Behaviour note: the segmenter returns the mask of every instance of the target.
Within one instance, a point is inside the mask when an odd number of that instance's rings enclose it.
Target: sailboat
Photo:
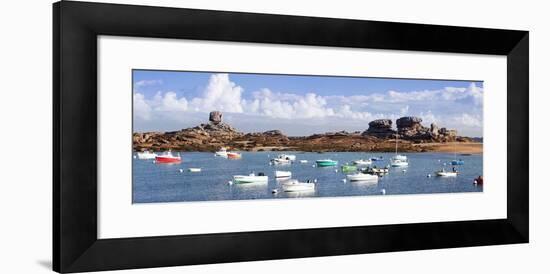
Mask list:
[[[464,165],[464,161],[461,159],[457,159],[456,140],[455,139],[454,147],[455,153],[454,152],[454,157],[455,159],[451,161],[451,165]]]
[[[391,166],[394,167],[404,167],[408,166],[408,161],[407,156],[403,155],[399,155],[397,152],[398,140],[398,134],[396,134],[395,152],[395,156],[391,158]]]

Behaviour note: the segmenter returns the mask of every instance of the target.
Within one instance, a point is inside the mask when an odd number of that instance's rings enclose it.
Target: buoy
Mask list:
[[[443,163],[443,164],[445,167],[447,163]]]
[[[386,194],[386,190],[384,189],[383,189],[380,191],[382,195],[385,195]]]
[[[154,164],[157,162],[154,160],[151,162]]]
[[[427,176],[429,179],[431,176],[431,174],[428,173]]]
[[[314,179],[314,182],[317,183],[317,179]]]
[[[234,183],[232,181],[228,181],[228,184],[231,185]]]
[[[179,169],[179,172],[182,173],[183,171],[183,169]]]
[[[344,182],[348,181],[346,179],[342,179],[342,182],[346,183]]]
[[[133,158],[136,159],[138,157],[134,155]]]
[[[404,173],[408,170],[402,170],[403,174]]]
[[[277,194],[278,192],[278,190],[277,189],[273,189],[272,192],[273,194]]]
[[[438,161],[439,162],[441,162],[440,158]]]
[[[270,167],[272,164],[272,162],[269,162]]]
[[[334,169],[336,170],[333,172],[337,173],[338,171],[338,169]]]
[[[312,165],[312,167],[315,167],[315,165]]]

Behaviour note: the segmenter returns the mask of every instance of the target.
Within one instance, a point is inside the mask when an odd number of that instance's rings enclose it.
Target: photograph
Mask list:
[[[132,203],[146,203],[332,197],[379,195],[483,192],[483,80],[416,79],[365,77],[183,71],[133,69],[132,75],[133,117],[132,148]]]

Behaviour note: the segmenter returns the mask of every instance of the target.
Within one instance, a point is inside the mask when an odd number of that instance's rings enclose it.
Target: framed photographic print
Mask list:
[[[54,87],[53,267],[59,273],[321,256],[518,243],[528,243],[528,31],[519,31],[184,9],[63,1],[54,4]]]

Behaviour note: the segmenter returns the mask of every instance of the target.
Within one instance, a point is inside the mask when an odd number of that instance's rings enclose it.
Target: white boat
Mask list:
[[[378,181],[378,176],[369,174],[359,173],[355,173],[357,174],[353,174],[347,175],[347,178],[351,181]]]
[[[215,156],[220,157],[227,158],[228,156],[226,148],[222,147],[219,151],[215,152]]]
[[[304,164],[309,162],[307,161],[309,160],[300,160],[299,162]]]
[[[405,155],[396,155],[392,158],[395,159],[403,161],[407,161],[407,156]]]
[[[253,174],[245,175],[237,175],[233,176],[233,177],[235,184],[239,184],[258,183],[267,183],[268,181],[268,176],[267,176],[262,173],[260,173],[257,175]]]
[[[391,162],[391,166],[394,167],[404,167],[408,166],[408,161],[405,160],[405,161],[398,159],[392,158]]]
[[[291,160],[276,158],[275,158],[271,160],[272,163],[276,165],[280,165],[291,164],[292,162]]]
[[[458,175],[458,171],[449,171],[442,170],[435,172],[437,176],[444,177],[456,177]]]
[[[188,171],[191,172],[201,172],[201,168],[189,168]]]
[[[282,184],[283,191],[288,192],[308,191],[314,191],[315,189],[315,183],[307,182],[300,182],[297,180],[289,180],[289,181]]]
[[[287,178],[291,177],[292,174],[291,171],[282,171],[276,170],[275,173],[275,177],[278,178]]]
[[[287,160],[291,161],[295,161],[296,160],[296,156],[294,155],[285,154],[281,154],[276,157],[279,159]]]
[[[392,167],[404,167],[408,166],[408,161],[407,156],[403,155],[398,155],[397,153],[398,139],[398,135],[396,134],[395,152],[395,156],[391,158],[390,163]]]
[[[372,164],[372,160],[368,159],[367,160],[363,159],[359,159],[361,160],[356,160],[352,162],[356,165],[370,165]]]
[[[145,151],[141,152],[137,152],[137,158],[140,159],[155,159],[157,155],[158,154],[148,151]]]

